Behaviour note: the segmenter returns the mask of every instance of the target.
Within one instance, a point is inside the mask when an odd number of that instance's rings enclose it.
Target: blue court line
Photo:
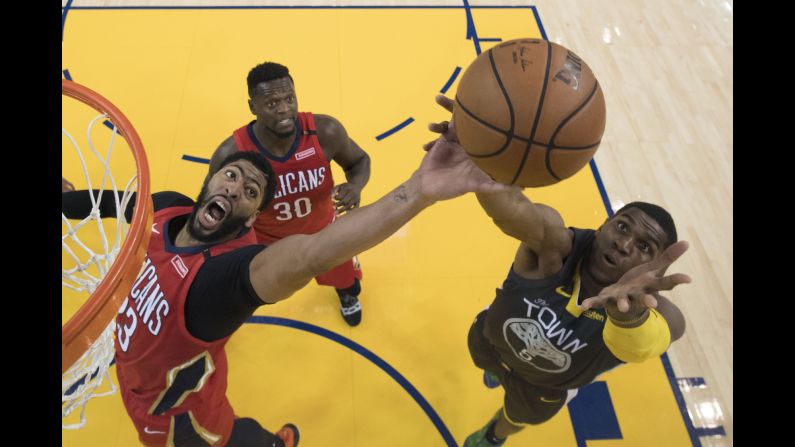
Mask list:
[[[70,73],[68,69],[65,69],[61,71],[66,79],[71,81],[73,80]],[[108,120],[102,121],[105,126],[112,130],[115,130],[115,126]],[[118,134],[123,137],[122,133],[119,131],[117,131]]]
[[[448,80],[439,92],[443,94],[447,92],[447,91],[454,82],[457,77],[461,71],[461,67],[456,66],[456,67]]]
[[[726,432],[722,426],[710,428],[696,428],[695,430],[698,436],[726,436]]]
[[[465,10],[467,25],[466,39],[473,41],[475,47],[476,55],[481,55],[480,41],[478,38],[476,29],[474,23],[473,17],[471,11],[471,7],[469,4],[468,0],[463,0]]]
[[[597,167],[594,159],[591,159],[589,163],[601,197],[609,218],[613,217],[613,209],[602,181]]]
[[[71,6],[73,0],[68,0],[62,11],[62,42],[65,28],[65,23],[68,11],[70,10]]]
[[[114,130],[116,129],[114,125],[108,120],[105,120],[103,123],[105,126],[112,130]],[[119,135],[121,135],[121,131],[117,131]]]
[[[666,352],[661,356],[661,360],[670,384],[673,393],[692,443],[694,447],[701,447],[701,443],[686,408],[686,403],[676,381],[675,375]]]
[[[199,163],[205,164],[209,164],[211,160],[207,159],[183,154],[182,159],[183,160]]]
[[[391,129],[375,137],[377,141],[379,141],[389,136],[405,127],[415,120],[411,117],[410,117],[404,121]]]
[[[529,6],[532,10],[541,34],[543,40],[548,40],[548,38],[544,28],[538,12],[536,7],[534,6]]]
[[[384,360],[360,344],[341,335],[318,326],[295,320],[277,317],[259,316],[252,316],[245,322],[259,324],[268,324],[293,328],[316,334],[338,343],[354,351],[374,364],[384,371],[406,391],[422,409],[432,422],[449,447],[458,447],[455,440],[441,419],[432,407],[414,386],[401,374]]]

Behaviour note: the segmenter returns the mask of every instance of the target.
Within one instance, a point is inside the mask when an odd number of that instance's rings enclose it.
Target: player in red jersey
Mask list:
[[[350,138],[341,123],[331,116],[298,111],[294,84],[287,67],[268,61],[255,67],[248,73],[249,108],[257,119],[238,129],[217,148],[211,159],[209,175],[215,173],[221,160],[235,151],[250,151],[260,154],[270,162],[278,180],[274,200],[260,215],[254,225],[258,243],[269,244],[290,235],[316,233],[334,221],[337,214],[344,213],[359,206],[362,190],[369,180],[370,170],[370,157]],[[358,298],[362,273],[355,257],[316,277],[317,284],[333,286],[339,296],[342,316],[349,325],[354,326],[360,324],[362,313]],[[330,165],[331,159],[344,169],[347,182],[334,186]]]
[[[118,313],[116,339],[117,370],[123,401],[144,446],[190,446],[194,445],[292,447],[298,444],[298,429],[289,423],[274,435],[263,429],[255,419],[236,417],[226,396],[227,364],[224,347],[229,338],[259,306],[285,300],[319,274],[382,241],[431,204],[473,191],[484,193],[504,191],[508,187],[496,184],[473,164],[458,145],[441,136],[408,180],[371,205],[356,209],[315,234],[288,236],[266,247],[255,243],[250,227],[275,194],[275,175],[264,158],[246,151],[235,152],[220,163],[217,172],[206,179],[196,203],[175,191],[153,194],[155,209],[154,224],[143,267]],[[70,191],[62,194],[63,214],[68,218],[82,218],[92,212],[92,201],[88,191]],[[115,197],[106,191],[101,197],[99,208],[102,217],[115,217]],[[126,211],[128,221],[132,215],[132,204]]]

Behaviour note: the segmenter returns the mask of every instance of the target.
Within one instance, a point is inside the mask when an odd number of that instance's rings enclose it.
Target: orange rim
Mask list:
[[[91,346],[115,316],[122,302],[126,297],[136,277],[143,262],[148,244],[153,220],[153,206],[151,198],[149,170],[146,155],[140,139],[134,128],[122,112],[103,96],[75,82],[62,79],[62,94],[78,100],[107,115],[111,122],[115,124],[133,152],[137,168],[137,192],[134,212],[127,236],[123,243],[117,258],[95,291],[62,328],[62,375]]]

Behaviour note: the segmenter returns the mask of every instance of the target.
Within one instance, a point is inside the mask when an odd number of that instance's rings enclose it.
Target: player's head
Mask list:
[[[296,129],[297,107],[297,100],[293,80],[289,73],[288,68],[280,64],[272,62],[266,62],[253,68],[249,73],[247,79],[250,111],[257,117],[257,121],[268,131],[280,138],[293,138]]]
[[[192,237],[204,243],[215,243],[230,239],[252,225],[257,216],[272,200],[275,190],[275,176],[272,168],[265,158],[254,152],[238,151],[225,158],[216,172],[205,180],[187,225],[187,230]]]
[[[598,230],[590,253],[588,265],[589,272],[594,279],[606,285],[617,282],[630,268],[649,262],[662,254],[665,249],[677,241],[677,232],[673,219],[669,213],[659,206],[644,202],[632,202],[619,209],[612,218],[608,219]]]

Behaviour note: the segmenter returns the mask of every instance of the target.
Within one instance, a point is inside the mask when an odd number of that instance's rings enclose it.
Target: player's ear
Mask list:
[[[251,228],[251,227],[256,220],[258,216],[260,213],[260,211],[258,210],[248,219],[246,220],[245,224],[246,228]]]

